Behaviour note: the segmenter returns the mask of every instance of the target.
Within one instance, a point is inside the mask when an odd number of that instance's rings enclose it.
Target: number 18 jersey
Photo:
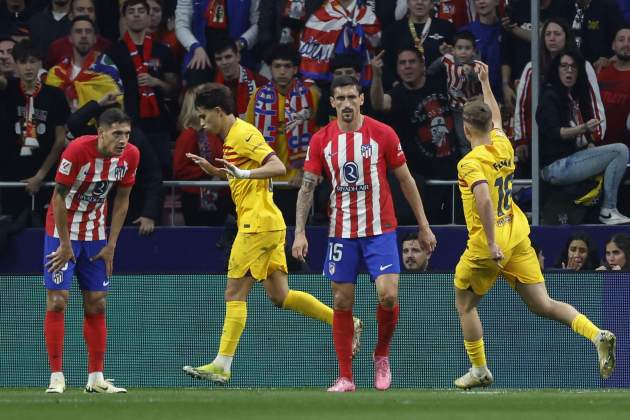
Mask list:
[[[480,183],[487,182],[495,214],[495,241],[502,250],[506,251],[514,247],[528,236],[530,231],[528,220],[522,211],[512,200],[512,181],[514,174],[514,151],[508,139],[502,130],[495,129],[491,131],[491,144],[476,147],[458,162],[458,180],[469,237],[467,245],[471,255],[480,259],[491,258],[484,229],[475,202],[473,188]]]

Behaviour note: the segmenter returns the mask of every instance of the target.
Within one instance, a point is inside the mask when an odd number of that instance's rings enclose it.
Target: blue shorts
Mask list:
[[[324,264],[323,275],[333,282],[340,283],[356,283],[362,257],[373,283],[378,276],[385,274],[400,274],[400,265],[396,232],[390,232],[379,235],[352,239],[328,237],[328,247]]]
[[[69,261],[63,269],[55,273],[48,272],[46,265],[47,261],[46,256],[57,250],[60,243],[59,239],[46,235],[44,243],[44,285],[49,290],[69,290],[71,287],[73,274],[76,272],[80,288],[86,291],[107,291],[110,281],[107,276],[105,264],[103,260],[90,261],[90,258],[96,255],[106,244],[106,240],[86,241],[78,241],[72,240],[71,245],[77,262]]]

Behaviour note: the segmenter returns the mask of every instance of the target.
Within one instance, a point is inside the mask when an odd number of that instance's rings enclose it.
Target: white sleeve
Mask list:
[[[192,0],[177,0],[177,3],[175,11],[175,30],[176,36],[179,41],[186,50],[189,50],[192,45],[199,42],[192,33],[191,28],[191,23],[193,16],[193,7]]]
[[[589,86],[589,95],[591,99],[593,116],[601,121],[599,128],[600,133],[600,138],[603,140],[606,130],[607,124],[606,126],[605,110],[601,96],[596,74],[590,62],[586,61],[585,65]]]
[[[408,8],[407,1],[405,0],[397,0],[396,2],[394,16],[395,14],[395,20],[398,21],[403,19],[407,13]]]
[[[247,41],[247,49],[251,50],[257,42],[258,38],[258,24],[260,12],[260,0],[253,0],[251,1],[249,18],[250,22],[250,27],[240,36]]]
[[[530,92],[529,85],[531,81],[531,61],[524,68],[519,80],[518,86],[517,87],[514,116],[514,131],[513,136],[515,142],[521,141],[527,132],[527,128],[523,126],[527,122],[524,112],[527,112],[526,107],[527,96],[531,94]]]

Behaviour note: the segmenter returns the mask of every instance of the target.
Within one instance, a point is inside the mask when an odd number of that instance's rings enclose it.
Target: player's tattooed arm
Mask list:
[[[70,187],[67,186],[59,183],[56,183],[55,188],[55,192],[65,199],[68,193],[69,193]]]
[[[303,175],[302,184],[298,194],[296,209],[296,225],[295,232],[298,233],[304,232],[307,219],[313,203],[314,197],[314,191],[318,182],[318,177],[312,173],[304,172]]]

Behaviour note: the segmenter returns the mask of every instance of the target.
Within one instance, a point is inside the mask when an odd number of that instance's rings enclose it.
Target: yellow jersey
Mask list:
[[[251,233],[273,231],[287,229],[282,214],[273,201],[272,184],[271,179],[236,179],[228,176],[228,181],[232,197],[236,207],[238,230],[243,233]],[[236,117],[236,119],[224,141],[223,150],[224,159],[241,169],[251,170],[260,167],[275,152],[266,142],[262,134],[252,125]]]
[[[277,177],[275,180],[279,182],[287,182],[296,176],[298,170],[289,164],[289,152],[287,139],[285,131],[285,106],[286,98],[278,92],[278,113],[279,119],[278,136],[275,142],[274,149],[279,159],[285,164],[286,172],[285,176]],[[247,123],[254,124],[254,110],[256,102],[256,96],[261,88],[257,88],[250,98],[247,110],[246,117]],[[312,119],[316,118],[317,110],[320,94],[318,88],[310,87],[314,108],[311,113]]]
[[[476,207],[473,189],[478,183],[487,182],[493,206],[496,210],[495,229],[495,240],[498,246],[504,251],[512,249],[529,235],[530,229],[526,216],[512,200],[512,181],[514,174],[514,151],[510,142],[502,130],[498,129],[493,129],[490,136],[491,144],[477,146],[458,162],[458,180],[469,237],[467,245],[471,255],[479,259],[486,259],[491,257],[485,233]]]

